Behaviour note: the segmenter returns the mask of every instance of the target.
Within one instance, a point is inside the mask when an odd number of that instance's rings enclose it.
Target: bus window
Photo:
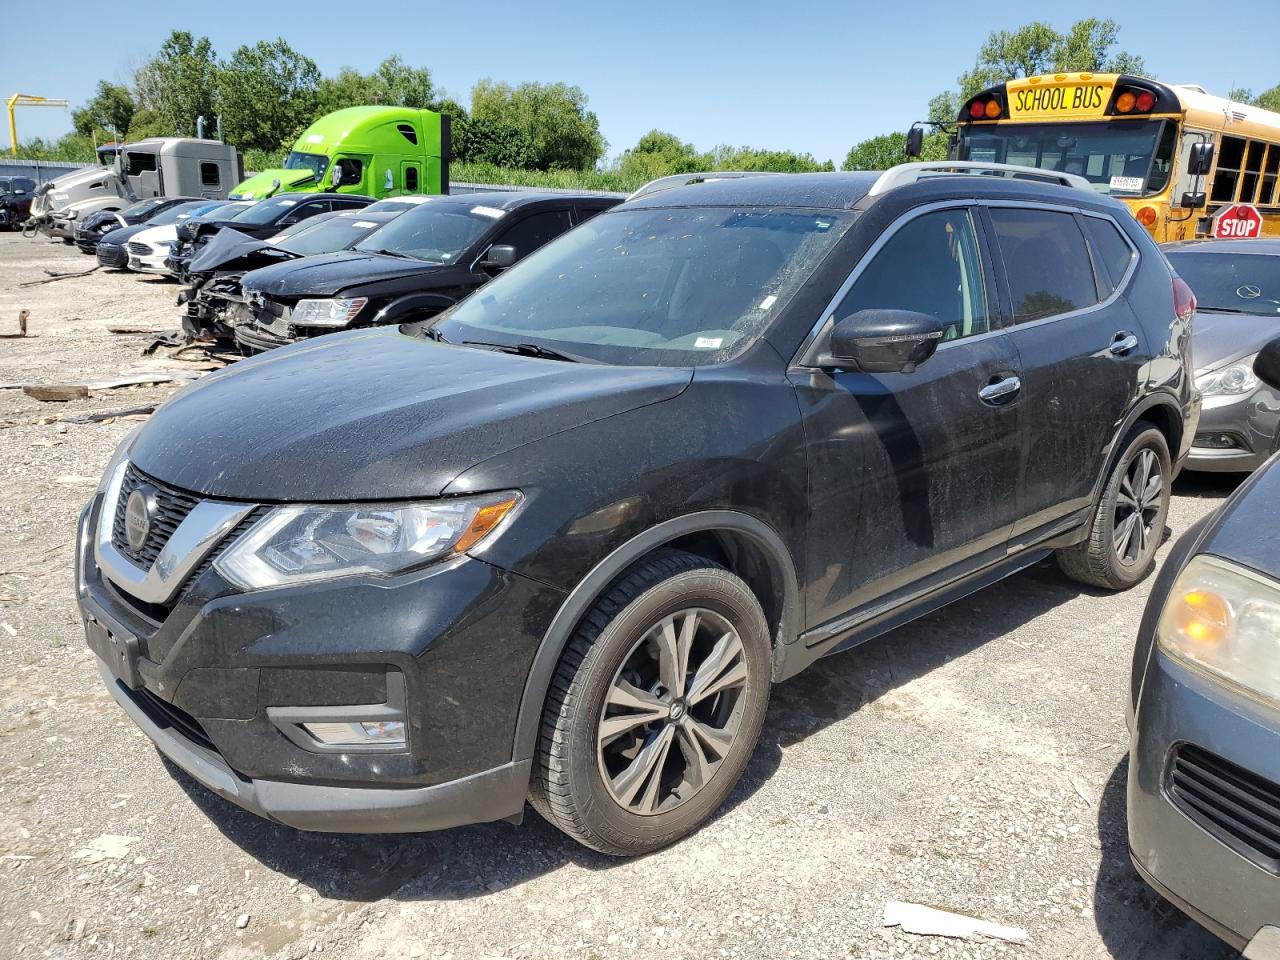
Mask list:
[[[1147,193],[1161,193],[1169,183],[1177,140],[1177,133],[1176,126],[1171,123],[1165,123],[1152,164],[1146,187]]]
[[[1211,202],[1230,202],[1234,200],[1244,155],[1245,139],[1223,136],[1218,152],[1218,161],[1210,197]]]
[[[1263,206],[1275,204],[1277,201],[1275,188],[1277,180],[1277,175],[1280,170],[1280,143],[1271,143],[1269,147],[1264,167],[1260,194],[1257,202]]]
[[[1245,162],[1244,173],[1241,179],[1241,186],[1239,194],[1239,201],[1251,203],[1255,200],[1266,144],[1260,141],[1251,141],[1248,145]]]

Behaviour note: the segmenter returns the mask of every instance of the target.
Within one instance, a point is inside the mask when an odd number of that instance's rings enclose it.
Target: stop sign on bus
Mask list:
[[[1238,203],[1226,208],[1217,214],[1214,220],[1213,237],[1217,239],[1251,239],[1261,236],[1262,217],[1257,208],[1250,204]]]

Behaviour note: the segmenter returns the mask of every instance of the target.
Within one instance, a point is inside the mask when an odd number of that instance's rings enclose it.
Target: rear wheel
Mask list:
[[[698,556],[665,550],[640,564],[597,603],[565,651],[548,696],[530,798],[536,810],[553,824],[590,848],[614,855],[638,855],[658,849],[692,832],[724,802],[750,757],[766,712],[770,678],[770,640],[760,605],[742,579]]]
[[[1115,590],[1127,589],[1144,579],[1152,569],[1156,552],[1162,540],[1168,511],[1172,473],[1169,451],[1163,433],[1148,424],[1140,422],[1132,428],[1123,442],[1121,455],[1114,464],[1093,519],[1089,537],[1081,543],[1057,552],[1058,565],[1070,577],[1085,584]]]

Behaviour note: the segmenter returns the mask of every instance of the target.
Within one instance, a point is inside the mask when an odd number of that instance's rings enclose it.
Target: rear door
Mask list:
[[[1020,517],[1013,534],[1011,549],[1033,542],[1080,523],[1092,510],[1094,489],[1109,445],[1139,392],[1151,355],[1146,336],[1121,292],[1136,264],[1137,252],[1109,217],[1090,215],[1062,206],[993,202],[985,207],[1003,293],[1014,322],[1010,332],[1022,366],[1024,424]],[[1107,243],[1111,253],[1105,259],[1090,239],[1093,234]]]
[[[830,315],[833,322],[864,308],[909,309],[938,317],[946,333],[934,356],[910,373],[876,374],[844,371],[792,370],[801,403],[810,467],[806,610],[810,626],[840,622],[835,631],[1004,558],[1007,539],[1016,518],[1021,405],[1017,353],[1007,332],[998,327],[994,280],[971,206],[964,204],[910,214],[888,231],[851,277]]]

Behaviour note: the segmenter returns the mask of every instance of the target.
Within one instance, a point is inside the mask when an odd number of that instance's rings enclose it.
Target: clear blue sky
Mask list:
[[[1080,2],[1057,6],[981,5],[953,2],[710,2],[628,4],[491,2],[455,4],[293,2],[277,0],[260,8],[190,2],[114,4],[106,0],[59,2],[44,7],[12,0],[10,28],[0,69],[0,95],[19,92],[84,102],[100,78],[125,81],[174,28],[209,36],[222,56],[241,44],[282,35],[328,74],[345,65],[368,71],[392,52],[431,70],[437,83],[465,105],[473,82],[485,77],[516,83],[527,80],[570,82],[585,89],[614,156],[656,126],[706,149],[720,143],[796,149],[839,164],[853,142],[901,128],[924,115],[927,100],[972,65],[979,46],[990,30],[1010,29],[1053,10],[1051,23],[1060,29],[1082,16],[1113,17],[1122,25],[1119,46],[1145,57],[1148,70],[1164,81],[1197,83],[1223,96],[1233,87],[1267,88],[1280,82],[1276,45],[1280,32],[1280,3],[1275,0],[1177,0],[1145,5]],[[56,137],[70,129],[69,111],[41,108],[18,110],[19,137]],[[30,24],[30,43],[12,32],[14,22]]]

